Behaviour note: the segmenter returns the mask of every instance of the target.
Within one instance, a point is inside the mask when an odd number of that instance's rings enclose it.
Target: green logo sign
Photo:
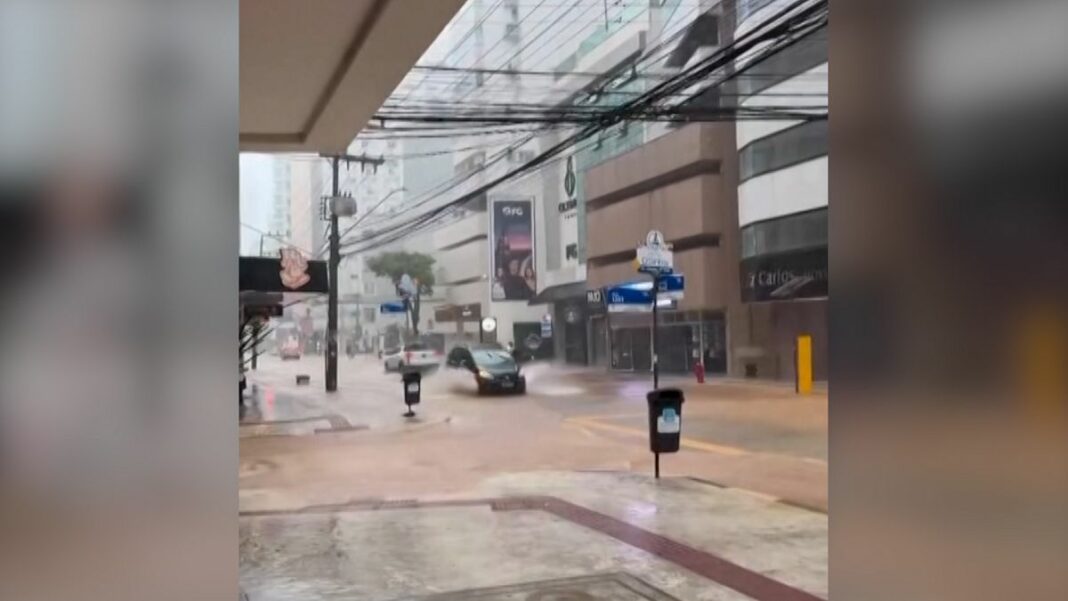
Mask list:
[[[576,177],[574,169],[574,156],[569,156],[566,165],[566,173],[564,179],[564,189],[569,199],[575,197]]]

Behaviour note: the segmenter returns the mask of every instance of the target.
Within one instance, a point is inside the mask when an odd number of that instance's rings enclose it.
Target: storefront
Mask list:
[[[435,308],[433,320],[439,325],[438,331],[444,335],[445,345],[448,349],[459,341],[476,341],[495,342],[497,338],[497,331],[483,332],[480,326],[483,316],[481,302],[461,305],[442,305]]]
[[[587,335],[589,352],[588,357],[588,364],[592,366],[602,366],[606,368],[610,366],[610,348],[608,322],[608,317],[602,289],[592,289],[586,291]]]
[[[789,379],[794,377],[794,349],[798,335],[806,335],[812,338],[813,369],[815,380],[827,379],[828,363],[828,294],[829,290],[827,237],[828,213],[826,207],[752,223],[742,228],[742,257],[739,270],[741,297],[744,307],[744,323],[748,325],[748,332],[733,338],[746,347],[737,367],[741,374],[749,377]]]
[[[723,312],[705,311],[660,311],[658,335],[661,370],[665,373],[690,373],[697,362],[704,358],[706,372],[712,374],[723,374],[727,371],[726,322]],[[609,352],[611,359],[609,365],[613,370],[641,372],[651,370],[652,360],[652,313],[610,313],[607,318]]]
[[[552,340],[552,357],[574,365],[586,365],[590,362],[587,326],[588,317],[585,282],[575,282],[546,288],[530,301],[530,305],[548,305],[550,310],[543,316],[541,325],[542,333]]]

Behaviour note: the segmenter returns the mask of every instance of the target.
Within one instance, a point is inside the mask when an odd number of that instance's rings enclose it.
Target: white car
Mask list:
[[[383,363],[386,371],[401,371],[407,368],[427,368],[439,365],[441,358],[441,354],[422,343],[409,343],[401,349],[387,351],[383,356]]]
[[[278,346],[278,353],[282,360],[297,359],[301,358],[300,340],[295,336],[290,336]]]

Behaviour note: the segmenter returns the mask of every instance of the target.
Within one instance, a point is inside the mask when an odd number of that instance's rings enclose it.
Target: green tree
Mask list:
[[[413,335],[418,336],[418,330],[421,295],[426,294],[432,294],[435,283],[433,271],[434,258],[421,253],[413,253],[402,251],[384,252],[367,260],[366,266],[377,276],[389,278],[397,288],[397,293],[408,300],[406,304],[411,320]],[[410,296],[405,294],[400,288],[404,275],[409,276],[415,285],[415,294]]]

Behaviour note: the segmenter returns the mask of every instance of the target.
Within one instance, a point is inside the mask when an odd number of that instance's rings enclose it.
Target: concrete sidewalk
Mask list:
[[[406,500],[356,501],[328,506],[242,512],[241,523],[241,583],[252,601],[432,599],[442,601],[537,599],[686,600],[814,601],[827,596],[827,517],[738,491],[718,489],[682,479],[654,480],[643,475],[607,473],[534,472],[495,476],[466,493]]]

